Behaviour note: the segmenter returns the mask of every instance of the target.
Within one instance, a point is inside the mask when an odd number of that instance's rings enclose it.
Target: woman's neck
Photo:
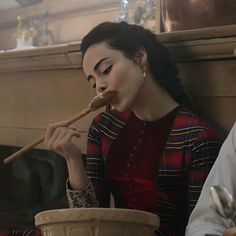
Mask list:
[[[132,110],[137,117],[142,120],[147,121],[153,121],[161,118],[167,114],[179,105],[167,92],[152,79],[150,78],[146,78],[140,92],[139,93],[135,103],[132,109]]]

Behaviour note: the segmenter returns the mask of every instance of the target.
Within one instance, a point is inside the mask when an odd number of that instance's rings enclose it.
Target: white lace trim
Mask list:
[[[87,185],[81,189],[79,190],[72,190],[70,187],[69,180],[67,180],[66,187],[67,198],[69,205],[70,208],[79,208],[94,207],[98,207],[99,205],[92,182],[91,182],[89,178],[89,181]]]

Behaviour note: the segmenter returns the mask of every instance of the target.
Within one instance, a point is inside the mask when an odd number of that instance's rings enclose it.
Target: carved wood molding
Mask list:
[[[193,41],[197,40],[208,39],[223,38],[236,37],[236,24],[232,25],[229,25],[213,27],[203,28],[188,30],[177,31],[162,33],[158,34],[157,36],[160,42],[168,43],[173,42]]]
[[[170,43],[166,43],[166,45],[169,49],[173,55],[177,62],[187,62],[199,60],[213,60],[231,58],[235,58],[234,50],[236,46],[236,37],[231,37],[233,38],[227,38],[223,39],[223,38],[216,39],[202,40],[190,41],[182,42]]]
[[[235,58],[236,38],[236,25],[223,28],[219,26],[219,30],[215,28],[208,31],[205,29],[182,32],[171,33],[157,34],[157,38],[169,48],[177,62],[185,62],[197,60],[212,60],[226,58]],[[45,47],[16,51],[8,51],[0,52],[0,72],[30,71],[35,70],[43,70],[63,68],[80,68],[82,61],[80,50],[80,42],[76,42],[72,43]],[[201,35],[203,39],[199,38]]]
[[[158,40],[166,45],[173,54],[177,61],[178,62],[184,61],[199,60],[210,60],[225,58],[235,58],[236,38],[236,25],[225,25],[227,26],[222,26],[190,30],[180,31],[165,33],[161,33],[157,35]]]
[[[76,42],[72,43],[52,46],[42,47],[30,49],[20,50],[11,50],[0,53],[0,72],[11,72],[24,71],[45,70],[63,68],[80,68],[82,63],[81,60],[82,60],[80,50],[80,42]]]

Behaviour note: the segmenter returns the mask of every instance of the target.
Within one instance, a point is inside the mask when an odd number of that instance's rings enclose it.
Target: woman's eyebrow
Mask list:
[[[104,57],[106,58],[103,58],[96,63],[93,69],[95,72],[97,70],[99,66],[104,60],[108,59],[108,57]],[[92,75],[88,75],[87,78],[88,82],[92,77]]]
[[[108,57],[104,57],[106,58],[103,58],[96,63],[93,69],[95,72],[99,66],[104,60],[108,59]]]

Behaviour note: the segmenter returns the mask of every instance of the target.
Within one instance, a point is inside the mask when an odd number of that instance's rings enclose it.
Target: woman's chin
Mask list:
[[[117,105],[112,107],[115,108],[113,109],[119,112],[127,112],[131,110],[131,108],[127,106],[118,105],[120,106]]]

